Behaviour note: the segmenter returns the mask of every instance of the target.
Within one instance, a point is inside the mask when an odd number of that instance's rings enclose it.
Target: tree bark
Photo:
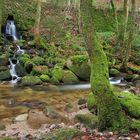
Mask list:
[[[41,0],[37,0],[37,8],[36,15],[35,28],[35,38],[39,36],[40,34],[40,28],[39,30],[40,26],[41,14],[41,9],[42,1]]]
[[[94,95],[97,102],[98,118],[99,122],[98,127],[101,131],[108,129],[117,130],[119,130],[127,128],[127,120],[125,115],[117,98],[113,93],[113,92],[110,87],[108,69],[108,63],[107,58],[100,43],[99,42],[97,37],[96,34],[94,22],[94,14],[92,10],[93,8],[92,4],[92,0],[81,0],[80,8],[81,10],[82,30],[83,36],[84,36],[86,45],[85,45],[87,52],[88,52],[91,63],[91,80],[90,78],[91,85],[91,89]]]
[[[129,34],[128,38],[128,42],[124,48],[123,47],[124,51],[124,57],[122,63],[122,67],[123,69],[127,69],[127,64],[129,60],[129,56],[131,51],[131,47],[133,39],[133,37],[135,29],[135,20],[136,6],[136,1],[135,0],[131,0],[131,6],[132,4],[131,9],[131,22]]]

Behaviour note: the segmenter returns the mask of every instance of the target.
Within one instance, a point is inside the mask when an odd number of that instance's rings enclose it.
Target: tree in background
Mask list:
[[[1,35],[1,27],[2,25],[1,26],[2,22],[2,10],[3,4],[3,0],[0,0],[0,37]]]
[[[92,0],[81,0],[81,4],[80,6],[81,10],[82,28],[82,32],[85,39],[86,47],[91,63],[91,80],[90,78],[91,85],[91,89],[94,95],[97,102],[98,118],[99,121],[98,126],[101,131],[108,129],[117,130],[127,129],[127,120],[125,115],[117,98],[113,93],[112,89],[111,89],[109,81],[108,66],[108,62],[105,54],[101,45],[98,40],[96,33],[94,22],[94,15],[93,11]]]
[[[40,36],[40,24],[41,16],[41,12],[42,0],[37,0],[37,8],[36,15],[35,28],[35,38],[36,38]]]
[[[127,65],[129,60],[129,56],[131,51],[131,47],[133,39],[133,37],[135,29],[135,25],[136,11],[136,1],[135,0],[131,0],[131,7],[130,22],[131,22],[130,25],[129,29],[128,38],[127,42],[125,44],[122,49],[122,57],[123,55],[122,60],[122,67],[123,69],[127,69]]]

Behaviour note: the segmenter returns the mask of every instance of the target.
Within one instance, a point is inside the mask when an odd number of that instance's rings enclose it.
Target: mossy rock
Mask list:
[[[29,86],[38,85],[42,84],[42,82],[40,78],[36,76],[24,76],[21,80],[20,85],[23,86]]]
[[[63,83],[78,83],[79,81],[77,77],[72,71],[68,70],[63,70],[63,75],[62,79]]]
[[[98,117],[92,114],[77,114],[75,117],[75,119],[79,121],[79,122],[84,124],[86,126],[92,129],[97,128],[98,124]]]
[[[43,74],[46,75],[50,72],[48,72],[48,67],[46,66],[39,65],[41,66],[34,66],[32,70],[32,74],[35,75],[39,76],[38,75],[40,76],[41,75]]]
[[[131,129],[134,130],[138,131],[140,134],[140,120],[133,119],[131,123]]]
[[[25,70],[29,73],[30,73],[35,65],[32,61],[29,60],[27,61],[26,62],[24,65]]]
[[[132,117],[136,118],[140,118],[140,97],[131,93],[127,92],[114,92],[115,96],[117,96],[120,102],[122,107],[123,107],[123,111],[124,109],[127,113],[128,114]],[[88,98],[87,101],[88,107],[90,110],[95,108],[93,107],[96,107],[97,104],[93,94],[91,93],[90,93]]]
[[[50,82],[51,80],[49,76],[48,75],[44,75],[44,74],[40,76],[40,79],[44,82]]]
[[[133,117],[138,118],[140,118],[140,97],[131,93],[125,92],[119,92],[121,93],[118,92],[114,94],[117,96],[118,96],[118,98],[123,108],[127,113],[128,114]]]
[[[10,70],[8,70],[0,72],[0,80],[10,80],[12,78],[10,72]]]
[[[8,56],[4,54],[3,54],[1,55],[0,56],[0,66],[6,66],[7,65],[9,60],[8,61]]]
[[[55,84],[61,83],[59,82],[62,80],[63,76],[63,69],[61,67],[57,66],[56,65],[52,71],[51,76],[52,74],[51,82]]]
[[[26,71],[24,67],[23,67],[20,63],[16,65],[15,68],[18,76],[21,77],[25,76],[26,75]]]
[[[64,129],[60,129],[53,132],[47,134],[42,137],[42,140],[64,140],[64,139],[68,140],[72,140],[72,138],[76,136],[80,136],[81,134],[81,133],[78,129],[66,128],[62,128]]]
[[[19,59],[19,62],[24,66],[27,61],[29,61],[31,60],[27,57],[22,57],[22,55]]]
[[[97,105],[95,104],[97,104],[94,96],[92,92],[88,95],[87,102],[87,106],[89,110],[90,110],[94,109]]]
[[[91,71],[90,67],[90,63],[88,57],[89,56],[83,55],[78,55],[71,57],[67,62],[67,67],[76,75],[81,79],[84,80],[89,80]]]
[[[33,58],[32,57],[32,62],[37,65],[43,65],[45,62],[44,58],[37,56]]]
[[[0,72],[8,70],[8,67],[6,66],[0,66]]]
[[[109,70],[110,75],[115,77],[120,76],[120,71],[114,68],[113,68]]]

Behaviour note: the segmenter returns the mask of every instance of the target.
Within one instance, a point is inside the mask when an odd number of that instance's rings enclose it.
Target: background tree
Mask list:
[[[97,102],[97,106],[98,114],[99,125],[98,126],[101,131],[110,128],[114,130],[119,130],[127,128],[127,120],[125,115],[117,98],[113,93],[112,89],[111,89],[109,81],[108,66],[108,62],[105,54],[101,45],[98,40],[95,29],[94,20],[94,15],[93,11],[92,0],[81,0],[81,6],[80,4],[81,9],[82,29],[83,35],[85,39],[86,47],[87,52],[88,52],[91,63],[91,89],[94,95]]]
[[[2,10],[3,4],[3,0],[0,0],[0,35],[1,37],[1,32],[2,20]]]
[[[127,64],[129,60],[129,56],[131,51],[131,47],[133,39],[133,37],[135,29],[135,25],[136,11],[136,1],[135,0],[131,0],[131,11],[130,18],[131,22],[129,30],[128,39],[126,45],[125,45],[123,49],[122,47],[123,52],[123,56],[124,56],[122,60],[122,67],[125,69],[127,69]]]
[[[35,38],[39,36],[40,34],[40,30],[39,32],[40,28],[40,24],[41,16],[41,12],[42,0],[37,0],[37,8],[36,15],[35,28]]]

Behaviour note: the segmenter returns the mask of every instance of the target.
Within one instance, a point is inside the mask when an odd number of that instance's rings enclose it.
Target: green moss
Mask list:
[[[121,92],[119,93],[120,92],[114,94],[117,95],[122,106],[127,113],[133,117],[140,118],[140,97],[131,93],[125,92]]]
[[[21,81],[20,85],[25,86],[29,86],[38,85],[42,84],[42,82],[39,77],[35,76],[24,76],[21,80]]]
[[[54,83],[58,84],[62,79],[63,75],[63,71],[61,67],[57,66],[56,65],[52,71],[52,76],[51,81]]]
[[[51,80],[49,76],[48,75],[44,75],[44,74],[40,76],[40,79],[44,82],[50,82]]]
[[[90,63],[88,57],[85,55],[75,55],[77,56],[72,56],[67,62],[67,67],[75,74],[81,79],[84,80],[89,80],[90,76],[91,69],[90,68]]]
[[[7,18],[8,14],[11,15],[13,15],[15,20],[18,27],[20,27],[20,31],[24,31],[29,29],[33,26],[35,22],[36,12],[36,3],[31,0],[26,0],[22,1],[16,0],[8,1],[10,0],[4,0],[3,16],[3,22],[4,24]]]
[[[113,68],[109,70],[110,75],[113,76],[120,76],[120,73],[117,69]]]
[[[136,130],[136,131],[140,132],[140,120],[135,120],[134,118],[131,123],[131,129]]]
[[[54,132],[50,133],[47,134],[42,137],[42,140],[65,140],[63,139],[71,140],[74,136],[78,136],[82,133],[77,129],[66,128],[64,129],[60,129]]]
[[[15,138],[6,137],[4,138],[0,138],[0,140],[18,140]]]
[[[47,66],[43,66],[39,65],[41,66],[34,66],[32,70],[32,75],[38,75],[36,76],[41,75],[43,74],[46,75],[48,74],[48,67]]]
[[[0,72],[0,80],[7,80],[11,79],[11,75],[9,70],[4,71]]]
[[[98,124],[98,117],[92,114],[79,114],[75,116],[75,120],[76,119],[80,122],[84,124],[86,126],[92,129],[97,128]]]
[[[0,56],[0,66],[6,66],[8,63],[8,59],[7,55],[3,54],[1,55]]]
[[[35,65],[31,60],[29,60],[25,62],[24,67],[28,73],[30,73]]]
[[[74,64],[79,64],[79,65],[86,61],[87,62],[88,62],[88,58],[89,59],[87,55],[76,55],[72,57],[71,58],[71,59]]]
[[[94,96],[92,92],[88,95],[87,101],[87,105],[89,110],[93,109],[96,105],[96,101]]]
[[[33,58],[32,57],[32,62],[37,65],[43,65],[45,61],[42,57],[37,56]]]
[[[69,70],[63,70],[63,74],[62,81],[65,83],[78,83],[79,81],[77,77],[74,73]]]

